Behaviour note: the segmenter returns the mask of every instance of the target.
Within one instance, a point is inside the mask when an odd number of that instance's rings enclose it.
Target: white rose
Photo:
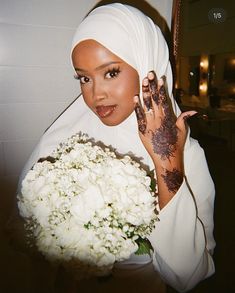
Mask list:
[[[98,266],[107,266],[112,265],[115,261],[115,256],[107,251],[106,252],[106,253],[99,258],[97,263],[95,264]]]
[[[58,237],[60,246],[65,247],[76,247],[76,246],[79,242],[81,238],[85,236],[83,232],[82,234],[82,231],[79,231],[79,229],[78,224],[76,227],[72,227],[68,229],[65,225],[61,224],[57,226],[56,225],[54,232],[55,230],[55,235]]]
[[[128,186],[129,180],[129,178],[124,176],[124,175],[117,174],[113,174],[111,178],[112,182],[113,183],[121,187],[125,187]]]
[[[20,213],[21,216],[27,218],[31,217],[32,216],[32,212],[31,208],[26,202],[18,201],[18,206]]]
[[[101,209],[99,209],[97,213],[99,217],[99,218],[103,219],[101,218],[108,218],[112,211],[112,208],[108,206],[106,207],[105,207]]]
[[[94,215],[96,210],[103,208],[104,204],[104,200],[99,188],[95,185],[91,184],[88,189],[74,198],[71,203],[71,213],[78,221],[79,222],[86,223],[90,221],[90,220]]]
[[[45,177],[41,176],[39,177],[36,180],[30,184],[32,184],[32,189],[35,195],[36,194],[40,194],[42,187],[43,189],[46,183]]]
[[[43,226],[48,226],[48,217],[51,211],[46,202],[42,201],[38,201],[36,207],[33,208],[32,213],[36,218],[39,224]]]
[[[122,249],[120,249],[118,256],[118,260],[121,261],[127,259],[131,256],[131,254],[135,253],[138,249],[138,245],[133,241],[130,239],[126,239],[126,240],[122,242]]]

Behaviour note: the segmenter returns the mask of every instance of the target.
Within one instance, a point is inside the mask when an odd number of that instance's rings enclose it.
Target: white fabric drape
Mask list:
[[[152,259],[147,256],[141,257],[134,256],[119,265],[128,267],[133,264],[147,264],[152,261],[155,268],[164,280],[179,291],[186,291],[193,287],[201,280],[211,275],[214,271],[214,265],[211,255],[215,245],[213,234],[213,216],[214,186],[209,173],[203,150],[199,146],[198,142],[188,136],[184,152],[184,161],[186,178],[179,190],[173,198],[160,212],[159,216],[160,220],[149,238],[154,248],[154,253]],[[172,96],[172,75],[167,45],[158,27],[140,11],[132,7],[118,3],[97,8],[89,14],[77,29],[72,44],[72,50],[81,40],[92,39],[97,41],[121,58],[137,70],[141,82],[149,70],[155,70],[158,78],[165,75],[167,79],[168,89],[176,115],[180,115],[180,111]],[[42,137],[27,163],[22,173],[20,182],[31,167],[39,158],[47,156],[63,140],[75,133],[81,131],[96,139],[115,148],[119,153],[126,154],[130,152],[137,157],[142,158],[142,162],[152,169],[153,165],[152,161],[141,142],[138,134],[135,114],[133,113],[123,122],[119,125],[110,127],[102,124],[96,115],[88,109],[81,96],[58,118]]]

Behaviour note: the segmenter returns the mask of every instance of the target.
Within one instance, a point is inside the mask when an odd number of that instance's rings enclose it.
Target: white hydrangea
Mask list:
[[[155,197],[150,188],[151,179],[141,167],[127,155],[123,158],[117,158],[115,153],[106,148],[99,147],[88,141],[87,136],[80,134],[76,134],[58,147],[50,156],[36,163],[23,180],[21,192],[18,196],[18,206],[21,216],[26,220],[28,229],[33,232],[38,249],[49,259],[60,261],[78,261],[90,266],[111,268],[116,261],[121,261],[129,258],[131,254],[137,251],[138,247],[136,240],[140,238],[145,239],[152,230],[157,218],[155,206]]]

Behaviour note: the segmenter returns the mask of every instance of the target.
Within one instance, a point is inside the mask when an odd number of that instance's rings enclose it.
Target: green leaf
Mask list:
[[[153,251],[152,245],[151,244],[149,240],[148,239],[144,239],[140,238],[136,240],[137,246],[138,244],[138,250],[134,253],[137,255],[149,254],[151,257],[151,251]]]
[[[156,181],[154,177],[154,170],[153,170],[149,172],[148,175],[149,176],[151,180],[150,185],[151,190],[154,192],[156,191]]]

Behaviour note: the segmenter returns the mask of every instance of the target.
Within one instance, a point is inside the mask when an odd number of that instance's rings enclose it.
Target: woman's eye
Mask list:
[[[89,78],[85,76],[81,76],[80,79],[81,84],[85,84],[89,82]]]
[[[84,76],[83,76],[76,74],[74,77],[74,78],[79,80],[81,84],[85,84],[89,82],[90,79],[88,77]]]
[[[118,68],[116,69],[109,70],[105,73],[105,77],[109,79],[117,77],[120,72],[120,69]]]

